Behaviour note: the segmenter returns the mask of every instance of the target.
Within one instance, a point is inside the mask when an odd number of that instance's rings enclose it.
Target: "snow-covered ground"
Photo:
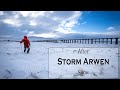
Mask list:
[[[88,44],[70,43],[59,43],[41,42],[31,42],[31,49],[29,54],[24,54],[21,50],[21,46],[19,42],[2,42],[1,40],[0,45],[0,79],[48,79],[49,74],[48,71],[48,49],[51,47],[119,47],[119,53],[120,53],[120,43],[119,45],[111,44]],[[97,77],[95,72],[89,74],[93,74],[96,78]],[[78,73],[77,72],[73,75],[76,77],[77,77]],[[117,64],[119,64],[119,73],[120,71],[120,63]],[[62,76],[61,76],[57,78],[62,78]],[[120,54],[119,55],[118,53],[118,57],[120,57]],[[22,51],[23,49],[23,44],[22,46]],[[120,77],[120,72],[119,74],[119,79]],[[112,71],[111,74],[112,76]],[[92,75],[87,75],[90,76]],[[119,61],[120,61],[119,59],[118,63]],[[87,71],[86,73],[88,73]]]

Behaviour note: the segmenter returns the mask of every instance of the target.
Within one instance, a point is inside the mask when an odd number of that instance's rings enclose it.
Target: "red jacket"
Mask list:
[[[20,43],[24,42],[24,47],[29,47],[30,43],[30,42],[27,38],[27,36],[24,36],[24,40],[23,38],[21,42],[20,40]]]

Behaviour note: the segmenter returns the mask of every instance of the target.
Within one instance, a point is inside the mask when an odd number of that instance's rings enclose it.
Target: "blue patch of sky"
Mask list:
[[[78,21],[80,24],[75,26],[75,27],[72,29],[77,31],[80,32],[107,32],[107,28],[110,27],[116,27],[120,25],[120,11],[93,11],[89,13],[84,11],[83,12],[82,16],[78,19]],[[86,22],[85,24],[81,24],[85,22]]]

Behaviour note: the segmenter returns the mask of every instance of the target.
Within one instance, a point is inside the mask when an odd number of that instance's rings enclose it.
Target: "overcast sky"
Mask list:
[[[72,39],[72,35],[86,34],[91,35],[103,34],[110,35],[120,35],[120,11],[0,11],[0,36],[3,37],[22,37],[25,35],[29,36],[33,36],[47,38],[61,38],[66,35],[70,35],[71,33],[71,37]]]

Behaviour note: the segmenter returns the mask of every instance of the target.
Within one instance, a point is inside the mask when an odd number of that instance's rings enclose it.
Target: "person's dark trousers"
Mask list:
[[[27,52],[28,54],[30,50],[29,45],[28,47],[24,47],[24,54],[26,51],[27,48]]]

